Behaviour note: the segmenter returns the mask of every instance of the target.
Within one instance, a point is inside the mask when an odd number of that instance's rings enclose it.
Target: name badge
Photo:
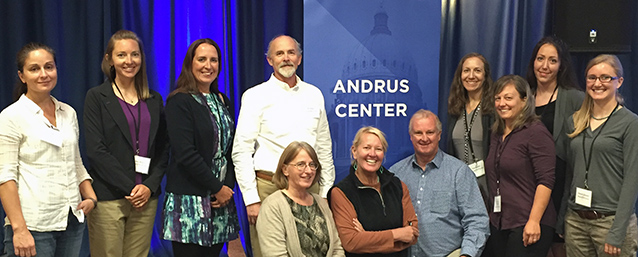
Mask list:
[[[482,176],[485,175],[484,161],[482,160],[478,160],[480,161],[477,161],[468,165],[470,168],[475,174],[475,175],[477,178]]]
[[[47,126],[47,128],[42,129],[40,135],[41,140],[48,143],[58,147],[62,147],[62,135],[60,131],[56,128]]]
[[[593,191],[589,190],[583,188],[577,187],[576,190],[575,203],[579,205],[591,208],[592,192]]]
[[[144,174],[148,174],[151,160],[151,158],[135,155],[135,171],[138,173]]]
[[[500,213],[501,211],[501,195],[496,195],[494,198],[494,206],[493,211],[496,213]]]

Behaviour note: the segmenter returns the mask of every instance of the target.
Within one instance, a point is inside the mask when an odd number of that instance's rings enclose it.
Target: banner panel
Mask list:
[[[351,159],[351,145],[357,130],[364,126],[375,126],[386,134],[389,147],[385,157],[384,166],[388,167],[414,151],[408,135],[408,125],[410,116],[419,109],[428,109],[437,114],[441,7],[441,1],[405,0],[387,1],[353,0],[304,0],[304,41],[303,51],[304,80],[319,87],[324,95],[333,143],[333,152],[337,176],[336,183],[347,175]]]

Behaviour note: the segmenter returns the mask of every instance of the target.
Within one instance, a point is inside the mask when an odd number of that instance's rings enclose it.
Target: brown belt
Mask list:
[[[581,218],[586,219],[593,220],[615,215],[615,213],[613,212],[600,212],[593,210],[574,210]]]
[[[269,171],[256,170],[255,173],[256,173],[256,177],[269,181],[272,181],[273,176],[272,173],[268,172]]]

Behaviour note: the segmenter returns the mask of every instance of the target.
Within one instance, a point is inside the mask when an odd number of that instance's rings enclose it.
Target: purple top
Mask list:
[[[118,98],[121,107],[126,117],[130,132],[132,141],[131,143],[134,149],[137,145],[136,124],[137,123],[139,127],[139,152],[137,155],[141,156],[148,157],[149,137],[151,119],[146,102],[141,100],[135,105],[131,105],[122,100]],[[137,172],[135,180],[136,184],[142,184],[142,174],[138,173]],[[141,114],[141,120],[139,116],[138,118],[138,113]],[[141,111],[137,109],[141,107]]]
[[[553,138],[544,125],[539,121],[521,126],[513,131],[502,141],[502,134],[492,133],[490,148],[485,164],[489,189],[489,202],[490,206],[488,209],[491,225],[501,230],[523,227],[527,223],[534,200],[537,185],[544,185],[549,188],[553,188],[555,177],[555,150]],[[551,197],[540,223],[555,228],[556,213]],[[497,190],[497,182],[500,178],[501,213],[494,213],[493,208],[494,200]]]

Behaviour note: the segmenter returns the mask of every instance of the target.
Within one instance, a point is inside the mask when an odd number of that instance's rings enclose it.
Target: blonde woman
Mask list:
[[[568,256],[636,256],[638,231],[636,223],[635,204],[638,193],[638,160],[635,155],[638,150],[638,116],[623,106],[623,102],[618,90],[624,82],[622,65],[615,55],[599,55],[588,63],[586,71],[586,96],[582,106],[567,122],[570,140],[568,144],[568,165],[573,167],[573,179],[570,186],[565,223],[565,241]]]

